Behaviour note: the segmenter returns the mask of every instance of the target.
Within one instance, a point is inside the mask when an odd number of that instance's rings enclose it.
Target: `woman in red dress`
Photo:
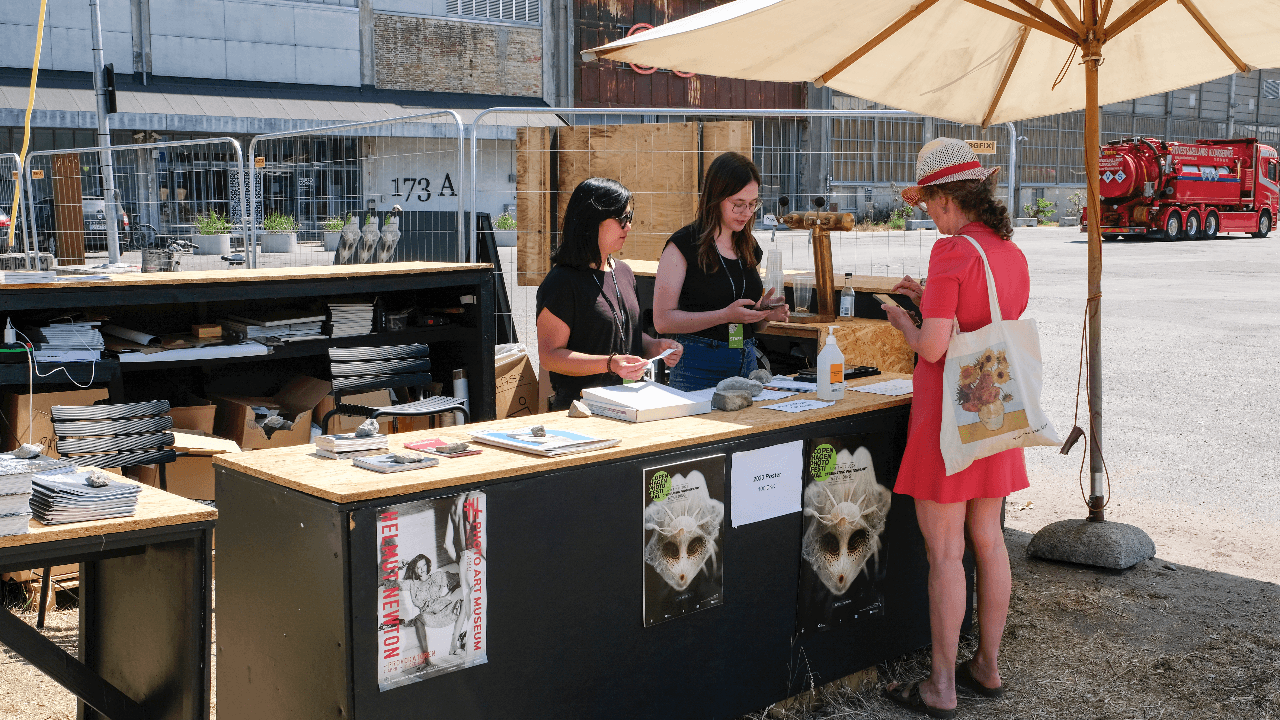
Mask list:
[[[943,137],[926,144],[917,156],[916,185],[903,191],[903,199],[926,210],[944,236],[933,245],[926,287],[907,276],[893,290],[911,297],[920,307],[923,324],[917,329],[904,311],[894,306],[884,306],[890,321],[920,358],[913,375],[914,390],[907,445],[894,492],[913,497],[930,564],[928,581],[932,643],[930,677],[920,682],[886,687],[887,698],[935,718],[955,717],[957,685],[989,698],[1004,694],[997,658],[1009,606],[1011,575],[1000,519],[1003,497],[1028,486],[1022,448],[1011,449],[977,461],[959,473],[947,476],[940,448],[944,364],[954,317],[963,333],[973,331],[991,323],[985,269],[977,251],[964,236],[977,240],[990,262],[1003,319],[1017,319],[1026,308],[1030,289],[1027,259],[1012,241],[1012,229],[1006,208],[994,200],[994,169],[982,168],[968,143]],[[971,662],[956,666],[959,634],[964,615],[966,583],[962,563],[967,528],[977,562],[979,646]]]

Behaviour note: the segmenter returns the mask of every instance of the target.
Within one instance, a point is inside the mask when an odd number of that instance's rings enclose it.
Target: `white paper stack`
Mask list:
[[[135,513],[140,486],[113,480],[103,487],[92,487],[87,481],[91,473],[87,469],[69,473],[57,474],[37,474],[32,477],[31,509],[37,520],[47,525],[89,521],[111,518],[131,516]]]
[[[270,310],[252,314],[232,315],[220,321],[225,333],[237,340],[254,340],[271,337],[286,341],[326,338],[321,328],[326,316],[306,311],[281,309],[273,311]]]
[[[38,330],[39,340],[33,355],[36,362],[92,362],[101,359],[101,352],[105,347],[103,338],[98,328],[102,324],[97,321],[75,322],[53,323]]]
[[[642,382],[605,387],[589,388],[582,390],[583,400],[594,414],[632,422],[645,422],[707,413],[711,411],[711,397],[702,397],[654,382]]]
[[[19,459],[9,455],[0,455],[0,535],[24,534],[28,531],[31,514],[30,500],[32,493],[32,475],[37,472],[53,474],[75,470],[70,463],[42,456],[28,459]]]
[[[56,282],[56,272],[52,270],[46,271],[3,271],[3,284],[9,284],[50,283]]]
[[[368,334],[372,332],[373,316],[373,303],[331,303],[328,305],[329,319],[326,329],[331,337],[343,337]]]

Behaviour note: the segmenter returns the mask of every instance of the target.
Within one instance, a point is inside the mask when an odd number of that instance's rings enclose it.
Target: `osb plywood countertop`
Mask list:
[[[185,271],[154,273],[122,273],[112,275],[110,280],[65,280],[52,283],[32,283],[0,286],[0,292],[11,291],[15,292],[35,288],[107,288],[116,286],[203,284],[298,280],[441,272],[451,272],[492,268],[490,264],[472,263],[415,262],[375,264],[222,270]]]
[[[851,381],[844,399],[829,408],[793,413],[765,409],[758,405],[732,413],[718,411],[690,417],[635,424],[598,417],[571,419],[564,413],[553,413],[394,435],[390,439],[391,451],[402,450],[405,444],[428,438],[470,442],[469,432],[515,429],[540,424],[602,438],[622,438],[619,445],[599,451],[548,458],[476,443],[482,454],[458,458],[441,458],[438,466],[386,475],[353,467],[349,461],[328,460],[315,454],[314,444],[216,456],[213,463],[271,482],[340,504],[550,471],[565,467],[603,462],[743,436],[909,404],[912,396],[888,396],[856,392],[856,387],[896,378],[909,379],[909,375],[889,373]],[[817,398],[813,393],[803,393],[787,399]]]
[[[217,511],[205,505],[142,484],[136,512],[133,516],[94,521],[53,525],[46,526],[33,518],[29,522],[29,530],[26,535],[0,536],[0,549],[74,538],[92,537],[114,533],[213,520],[217,518]],[[118,481],[131,484],[140,484],[128,478],[114,477]]]

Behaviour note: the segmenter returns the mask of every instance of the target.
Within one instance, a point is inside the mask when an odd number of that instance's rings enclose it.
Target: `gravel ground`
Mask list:
[[[961,716],[1001,718],[1140,718],[1187,717],[1280,720],[1280,534],[1280,511],[1274,501],[1280,486],[1280,447],[1276,432],[1280,404],[1272,387],[1280,358],[1280,238],[1233,237],[1181,242],[1113,242],[1105,244],[1103,289],[1104,439],[1113,496],[1107,518],[1140,526],[1156,541],[1157,558],[1122,573],[1026,559],[1025,546],[1034,532],[1050,522],[1084,515],[1078,480],[1082,443],[1068,459],[1046,448],[1027,452],[1033,487],[1010,497],[1006,537],[1013,563],[1014,593],[1003,658],[1009,694],[998,703],[962,697]],[[1063,435],[1072,422],[1086,281],[1085,237],[1071,229],[1020,229],[1016,237],[1031,263],[1033,296],[1027,315],[1039,321],[1045,362],[1044,404]],[[0,646],[0,719],[43,720],[75,717],[71,696]],[[931,238],[925,233],[879,233],[836,239],[836,268],[857,262],[858,272],[897,275],[925,265]],[[909,717],[878,698],[878,688],[861,693],[822,693],[806,708],[774,715],[801,719]],[[531,345],[533,289],[509,284],[517,327]],[[915,679],[927,672],[927,655],[918,654],[880,668],[882,680]],[[74,648],[76,611],[67,608],[51,615],[48,633],[65,648]],[[804,238],[782,235],[778,243],[804,257]],[[513,253],[504,248],[504,265],[515,268]]]

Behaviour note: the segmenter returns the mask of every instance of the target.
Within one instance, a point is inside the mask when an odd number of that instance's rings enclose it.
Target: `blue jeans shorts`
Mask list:
[[[746,377],[758,367],[754,339],[745,339],[743,349],[730,348],[727,342],[708,339],[700,336],[681,334],[674,337],[684,348],[679,364],[669,370],[668,385],[682,391],[693,391],[715,386],[723,379],[736,376]]]

